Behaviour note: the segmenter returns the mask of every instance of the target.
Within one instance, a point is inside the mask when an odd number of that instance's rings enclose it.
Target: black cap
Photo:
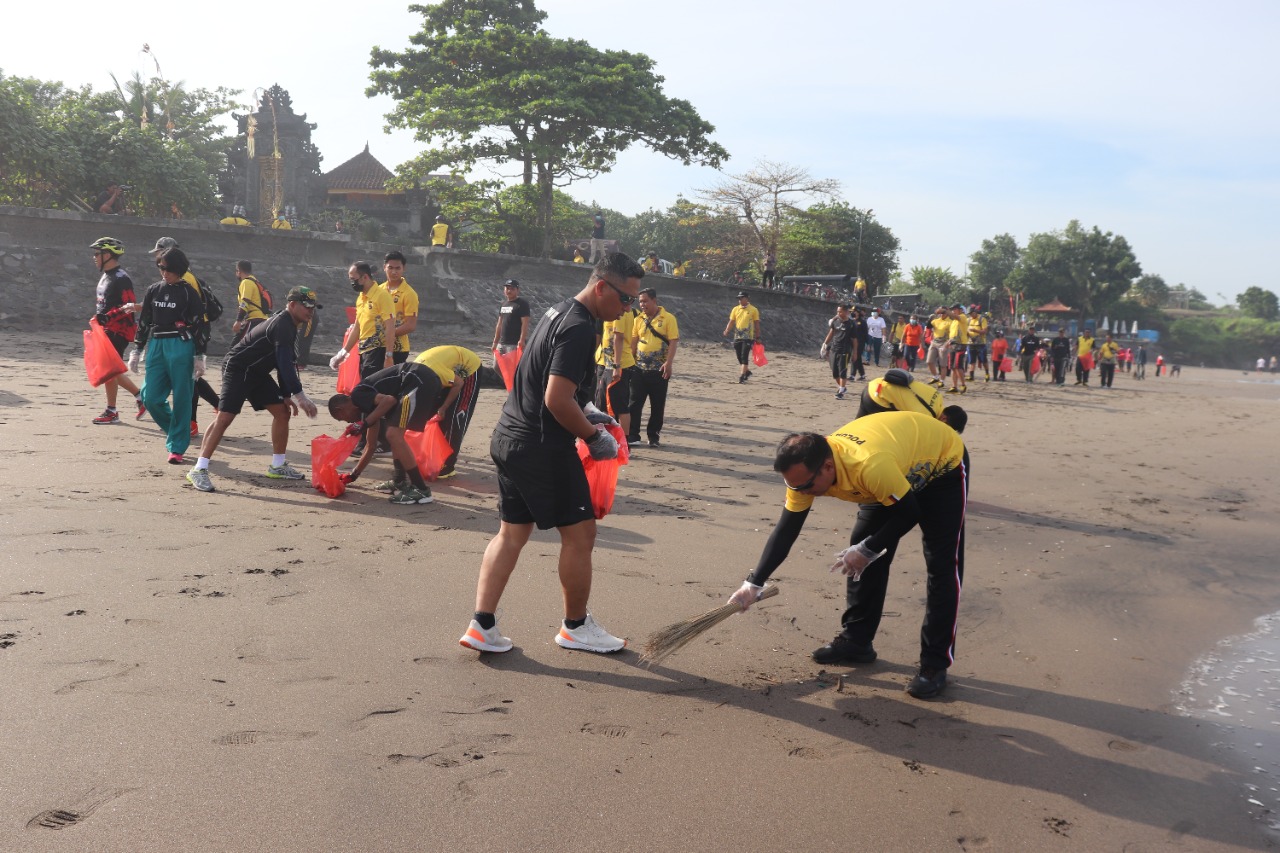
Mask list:
[[[288,291],[286,299],[287,302],[298,302],[304,305],[304,307],[319,309],[323,307],[317,301],[317,294],[310,288],[303,286],[297,286]]]
[[[504,287],[513,287],[519,289],[520,285],[519,281],[515,279],[509,279],[504,282]]]
[[[745,291],[741,291],[737,293],[737,298],[749,298],[749,294]]]

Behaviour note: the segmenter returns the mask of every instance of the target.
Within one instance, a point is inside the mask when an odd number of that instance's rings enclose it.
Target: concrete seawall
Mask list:
[[[488,347],[502,297],[501,283],[510,277],[522,281],[522,295],[531,302],[535,323],[550,305],[575,294],[586,282],[589,268],[565,262],[452,250],[413,251],[412,247],[363,243],[348,235],[220,225],[208,222],[148,219],[0,206],[0,332],[49,335],[76,342],[93,310],[93,289],[98,278],[87,246],[101,235],[121,239],[128,249],[122,263],[134,279],[138,295],[157,277],[148,251],[160,236],[173,236],[190,258],[194,271],[215,289],[228,315],[215,325],[209,353],[220,356],[229,346],[236,291],[235,260],[251,259],[255,272],[280,306],[289,287],[303,285],[316,289],[324,306],[313,346],[312,363],[328,359],[347,324],[342,307],[355,304],[345,271],[354,260],[379,262],[386,251],[399,247],[410,260],[405,276],[421,297],[422,322],[411,339],[415,352],[440,343],[458,343],[482,350]],[[678,317],[682,339],[719,342],[739,288],[718,282],[650,274],[643,282],[657,290],[661,304]],[[825,320],[834,313],[833,304],[809,297],[751,289],[752,302],[760,309],[767,348],[813,354],[825,333]]]

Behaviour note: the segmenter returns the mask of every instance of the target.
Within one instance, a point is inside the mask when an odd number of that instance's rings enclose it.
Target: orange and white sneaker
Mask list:
[[[626,640],[613,636],[595,622],[591,615],[587,614],[584,624],[576,629],[570,629],[563,624],[555,639],[556,643],[563,648],[601,653],[612,653],[622,650],[627,644]]]
[[[118,411],[110,409],[106,409],[102,414],[94,418],[92,422],[97,425],[109,425],[122,423]]]
[[[459,645],[481,652],[502,653],[513,649],[513,643],[509,638],[502,636],[495,623],[494,627],[486,630],[474,619],[472,619],[466,632],[459,640]]]
[[[190,437],[198,437],[200,433],[199,428],[198,421],[192,420],[190,426]]]

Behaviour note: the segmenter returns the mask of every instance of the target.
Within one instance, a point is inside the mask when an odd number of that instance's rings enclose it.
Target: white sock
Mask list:
[[[273,454],[272,459],[272,466],[278,468],[284,466],[286,462],[286,454]]]
[[[209,468],[210,458],[201,456],[197,460],[195,466],[196,470],[206,470]]]

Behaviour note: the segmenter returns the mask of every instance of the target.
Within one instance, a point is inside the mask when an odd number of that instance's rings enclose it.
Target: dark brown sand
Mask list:
[[[1185,368],[1180,379],[1117,380],[1114,391],[978,383],[964,400],[974,472],[957,662],[944,698],[920,703],[902,693],[916,661],[924,576],[916,532],[900,548],[874,666],[822,670],[807,655],[837,631],[843,584],[826,569],[851,527],[853,506],[821,500],[779,580],[780,596],[728,622],[649,672],[631,649],[610,658],[558,649],[552,641],[559,615],[555,533],[535,534],[504,597],[500,623],[517,648],[504,656],[479,656],[456,645],[470,615],[480,554],[497,527],[488,438],[503,395],[484,391],[456,479],[437,486],[434,505],[396,508],[370,489],[385,460],[340,500],[266,477],[268,416],[244,413],[213,461],[216,494],[196,493],[166,457],[152,421],[92,426],[104,395],[88,387],[69,341],[32,360],[12,337],[0,343],[0,643],[0,851],[724,850],[1211,851],[1267,849],[1267,840],[1244,802],[1249,769],[1226,764],[1198,721],[1176,715],[1173,695],[1195,656],[1280,605],[1272,567],[1277,520],[1276,384],[1257,376]],[[662,449],[641,448],[623,475],[614,513],[599,525],[592,609],[601,623],[639,647],[650,632],[723,602],[754,564],[784,496],[769,459],[778,437],[793,429],[835,430],[857,407],[834,399],[821,361],[780,354],[741,387],[729,351],[696,343],[681,349]],[[337,423],[296,421],[290,461],[306,469],[308,440]],[[312,370],[303,378],[314,398],[327,397],[334,374]]]

